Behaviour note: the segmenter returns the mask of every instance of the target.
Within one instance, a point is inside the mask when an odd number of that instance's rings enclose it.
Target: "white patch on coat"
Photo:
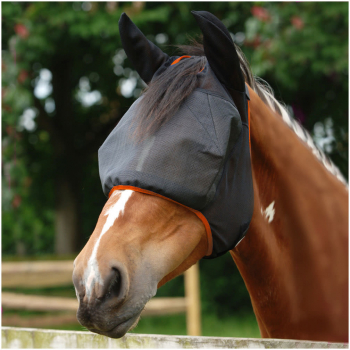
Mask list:
[[[261,211],[262,215],[264,215],[268,221],[268,223],[271,223],[273,221],[275,213],[275,209],[274,207],[275,201],[273,201],[264,211],[261,207]]]
[[[84,282],[86,295],[88,299],[91,297],[92,290],[95,283],[100,283],[98,284],[103,285],[103,281],[100,274],[98,265],[97,256],[97,251],[101,240],[103,236],[113,225],[116,219],[124,212],[126,204],[133,192],[132,190],[126,190],[121,192],[121,194],[119,198],[115,204],[110,206],[110,208],[106,211],[105,216],[108,216],[100,235],[97,240],[93,249],[92,253],[88,262],[87,268],[85,272]],[[120,193],[120,191],[114,191],[114,192],[111,198],[118,193]]]

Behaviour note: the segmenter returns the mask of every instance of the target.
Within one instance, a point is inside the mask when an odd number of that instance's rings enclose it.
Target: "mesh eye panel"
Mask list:
[[[106,196],[114,186],[121,185],[132,185],[156,192],[197,210],[203,209],[214,197],[224,161],[226,157],[227,149],[232,129],[238,138],[242,127],[238,113],[232,103],[215,96],[199,91],[195,92],[184,102],[175,115],[156,132],[144,140],[136,140],[134,136],[135,120],[135,109],[140,101],[136,101],[107,139],[99,151],[100,174],[104,189]],[[220,121],[224,118],[226,126]]]

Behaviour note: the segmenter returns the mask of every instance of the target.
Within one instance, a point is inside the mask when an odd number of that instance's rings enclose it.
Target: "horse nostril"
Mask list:
[[[105,276],[104,283],[99,285],[96,290],[96,301],[103,302],[108,302],[106,303],[112,302],[113,304],[122,302],[125,297],[126,289],[126,279],[121,270],[115,267],[112,267],[108,275]]]
[[[105,295],[106,298],[110,298],[119,297],[122,283],[122,279],[120,271],[116,268],[112,268],[112,270],[109,280],[108,288]]]
[[[118,307],[122,305],[128,294],[129,288],[129,278],[127,270],[124,265],[124,264],[118,261],[110,261],[110,268],[109,273],[104,279],[103,288],[100,295],[102,298],[98,299],[104,302],[106,307]]]

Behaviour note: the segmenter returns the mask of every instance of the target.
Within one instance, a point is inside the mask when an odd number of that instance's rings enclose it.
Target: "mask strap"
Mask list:
[[[247,102],[248,126],[249,140],[249,144],[250,154],[251,152],[251,143],[250,126],[250,97],[249,92],[248,85],[246,82],[245,87],[245,91]]]
[[[251,153],[251,140],[250,125],[250,102],[249,100],[247,101],[248,105],[248,123],[249,139],[249,147]]]

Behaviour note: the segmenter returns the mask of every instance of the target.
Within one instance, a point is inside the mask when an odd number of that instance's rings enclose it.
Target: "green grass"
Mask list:
[[[81,326],[77,321],[77,323],[71,324],[67,324],[63,326],[51,327],[41,327],[39,328],[50,329],[61,330],[78,331],[88,331],[85,327]]]
[[[228,318],[218,319],[215,315],[205,314],[202,317],[202,336],[227,337],[254,338],[260,338],[260,332],[254,315],[242,315]],[[149,334],[180,335],[187,335],[186,328],[186,314],[178,314],[180,315],[154,316],[142,317],[135,329],[134,328],[130,333]],[[82,326],[75,324],[70,324],[54,329],[73,330],[85,330]]]
[[[202,314],[202,335],[205,336],[232,337],[239,337],[260,338],[260,332],[254,315],[246,314],[248,315],[238,315],[227,318],[223,318],[221,319],[212,314]],[[143,317],[137,326],[131,333],[157,334],[180,335],[186,335],[186,314],[179,314],[181,315],[161,316]]]

